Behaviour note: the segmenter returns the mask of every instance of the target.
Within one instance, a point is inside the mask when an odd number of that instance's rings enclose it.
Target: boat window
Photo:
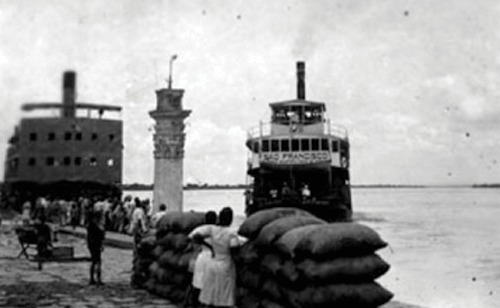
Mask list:
[[[304,113],[304,117],[306,121],[306,122],[310,122],[312,119],[312,113],[311,111],[306,109]]]
[[[253,150],[255,153],[259,153],[259,143],[260,142],[256,141],[254,142],[253,143]]]
[[[279,140],[271,140],[271,151],[274,152],[279,152]]]
[[[46,160],[46,165],[50,166],[54,166],[55,164],[55,158],[53,157],[47,157]]]
[[[74,165],[78,165],[77,166],[81,165],[81,157],[75,157],[74,161]]]
[[[65,157],[64,157],[63,161],[63,165],[67,166],[70,165],[71,161],[71,158],[67,156]]]
[[[311,150],[314,151],[318,151],[320,150],[320,146],[319,139],[312,139],[311,142]]]
[[[328,144],[328,139],[321,139],[321,150],[326,151],[330,150],[329,149]]]
[[[79,132],[75,134],[75,140],[82,140],[82,134],[83,133]]]
[[[337,140],[332,140],[332,152],[338,152],[339,150],[338,144]]]
[[[288,118],[286,112],[286,110],[282,108],[276,108],[274,111],[273,117],[273,121],[278,123],[285,124],[288,122]]]
[[[291,110],[295,115],[298,121],[302,122],[303,120],[303,106],[292,106]]]
[[[107,160],[107,164],[109,168],[110,167],[114,166],[114,159],[110,158]]]
[[[37,134],[35,133],[30,133],[29,137],[30,141],[36,141],[37,139]]]
[[[115,135],[114,134],[110,134],[109,137],[109,141],[113,141],[115,139]]]
[[[66,132],[65,135],[65,140],[71,140],[71,136],[72,136],[71,132]]]
[[[28,164],[30,166],[35,166],[36,164],[36,158],[32,157],[30,159],[29,157]]]
[[[98,138],[98,134],[96,133],[92,133],[91,138],[91,140],[97,140]]]
[[[300,150],[299,141],[298,139],[292,139],[292,151],[296,151],[295,152]]]
[[[301,151],[309,151],[310,149],[310,139],[301,139]]]
[[[286,152],[290,151],[290,140],[286,139],[283,139],[279,142],[281,142],[281,151]]]
[[[269,140],[263,140],[262,143],[262,151],[265,152],[269,152]]]
[[[51,141],[55,140],[56,138],[56,136],[54,132],[50,132],[48,135],[48,140]]]
[[[89,162],[90,166],[97,166],[97,161],[96,157],[90,157]]]

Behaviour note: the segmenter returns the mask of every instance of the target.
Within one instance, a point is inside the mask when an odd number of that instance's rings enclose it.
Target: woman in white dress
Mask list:
[[[199,303],[197,303],[199,298],[200,292],[203,286],[203,275],[205,271],[206,263],[212,258],[214,253],[212,247],[208,245],[208,243],[204,242],[200,243],[201,249],[196,257],[193,268],[192,290],[190,290],[187,300],[191,306],[197,307]],[[208,226],[217,224],[217,214],[212,211],[208,211],[205,216],[205,225],[200,226],[196,228],[190,233],[189,237],[191,238],[199,232],[203,234],[204,230]]]
[[[213,248],[214,256],[206,261],[202,279],[202,287],[200,292],[199,301],[205,305],[219,307],[232,307],[235,303],[236,275],[235,265],[231,255],[231,250],[240,244],[237,234],[229,228],[233,219],[233,213],[231,209],[227,207],[222,209],[219,215],[219,221],[218,225],[208,225],[193,231],[191,235],[195,240],[204,240]]]

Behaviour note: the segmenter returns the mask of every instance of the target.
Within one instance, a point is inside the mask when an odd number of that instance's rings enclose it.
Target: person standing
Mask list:
[[[200,244],[200,249],[194,263],[191,289],[186,299],[189,304],[194,307],[198,307],[199,305],[198,299],[202,288],[203,288],[203,277],[206,267],[206,265],[214,255],[213,247],[209,244],[205,242],[199,242],[196,244]],[[217,224],[217,214],[212,211],[208,211],[205,216],[205,224],[200,226],[196,228],[190,233],[189,237],[191,238],[196,237],[195,234],[200,233],[204,233],[204,229],[213,225]],[[199,238],[201,240],[203,239]]]
[[[31,203],[30,201],[26,201],[23,205],[22,210],[22,215],[21,217],[23,225],[30,225],[31,221]]]
[[[167,206],[163,203],[159,205],[159,211],[151,216],[151,227],[157,229],[158,227],[157,225],[160,219],[165,215],[167,210]]]
[[[90,252],[91,257],[90,274],[90,284],[102,285],[101,268],[101,254],[104,249],[103,243],[105,236],[105,220],[103,208],[99,204],[95,204],[94,208],[90,208],[88,212],[87,235],[87,245]]]
[[[134,238],[134,262],[137,256],[137,248],[144,235],[148,232],[147,223],[147,219],[146,214],[144,209],[144,205],[139,198],[135,198],[135,206],[134,210],[132,214],[129,232]]]
[[[311,196],[311,192],[307,184],[304,184],[301,191],[302,196],[303,200],[309,200]]]
[[[238,247],[240,244],[237,234],[229,228],[233,219],[233,212],[230,208],[226,207],[219,212],[219,225],[207,226],[192,233],[192,238],[197,241],[207,241],[212,246],[214,253],[214,257],[207,260],[203,273],[202,286],[200,293],[199,300],[204,305],[219,307],[229,307],[234,306],[235,302],[236,276],[235,264],[232,258],[232,249]]]

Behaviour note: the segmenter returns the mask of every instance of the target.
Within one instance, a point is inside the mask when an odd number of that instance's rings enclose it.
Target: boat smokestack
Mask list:
[[[76,72],[72,71],[65,71],[63,77],[63,98],[62,117],[69,118],[74,118],[76,109],[75,107],[76,97]]]
[[[297,99],[304,100],[305,100],[305,62],[299,61],[301,62],[297,62]]]

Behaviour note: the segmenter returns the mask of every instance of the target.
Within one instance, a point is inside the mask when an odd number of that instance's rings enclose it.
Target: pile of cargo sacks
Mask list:
[[[133,262],[132,285],[146,289],[152,293],[177,303],[183,302],[188,288],[192,281],[192,274],[189,269],[191,261],[197,251],[197,247],[191,241],[188,236],[191,231],[198,226],[204,224],[205,220],[205,213],[195,212],[188,212],[184,213],[176,212],[172,212],[162,217],[158,224],[158,228],[155,235],[144,238],[141,242],[138,248],[138,258]]]
[[[237,272],[237,308],[269,308],[292,307],[296,308],[317,307],[374,307],[381,306],[392,298],[393,294],[374,281],[387,272],[390,266],[374,252],[387,245],[374,230],[364,225],[352,222],[328,223],[303,210],[291,208],[274,208],[260,211],[247,218],[239,228],[238,233],[247,240],[235,257]],[[162,220],[156,236],[144,239],[139,248],[139,259],[135,261],[131,283],[145,288],[153,293],[179,303],[183,301],[192,277],[188,267],[196,248],[187,237],[190,231],[204,222],[204,213],[190,213],[168,213]]]
[[[387,245],[373,229],[357,223],[347,222],[328,223],[302,210],[287,208],[276,208],[258,212],[248,218],[241,226],[238,233],[250,240],[243,245],[237,258],[238,296],[238,308],[276,307],[287,307],[303,308],[308,307],[376,307],[389,301],[393,294],[374,281],[388,271],[389,265],[374,252]]]

